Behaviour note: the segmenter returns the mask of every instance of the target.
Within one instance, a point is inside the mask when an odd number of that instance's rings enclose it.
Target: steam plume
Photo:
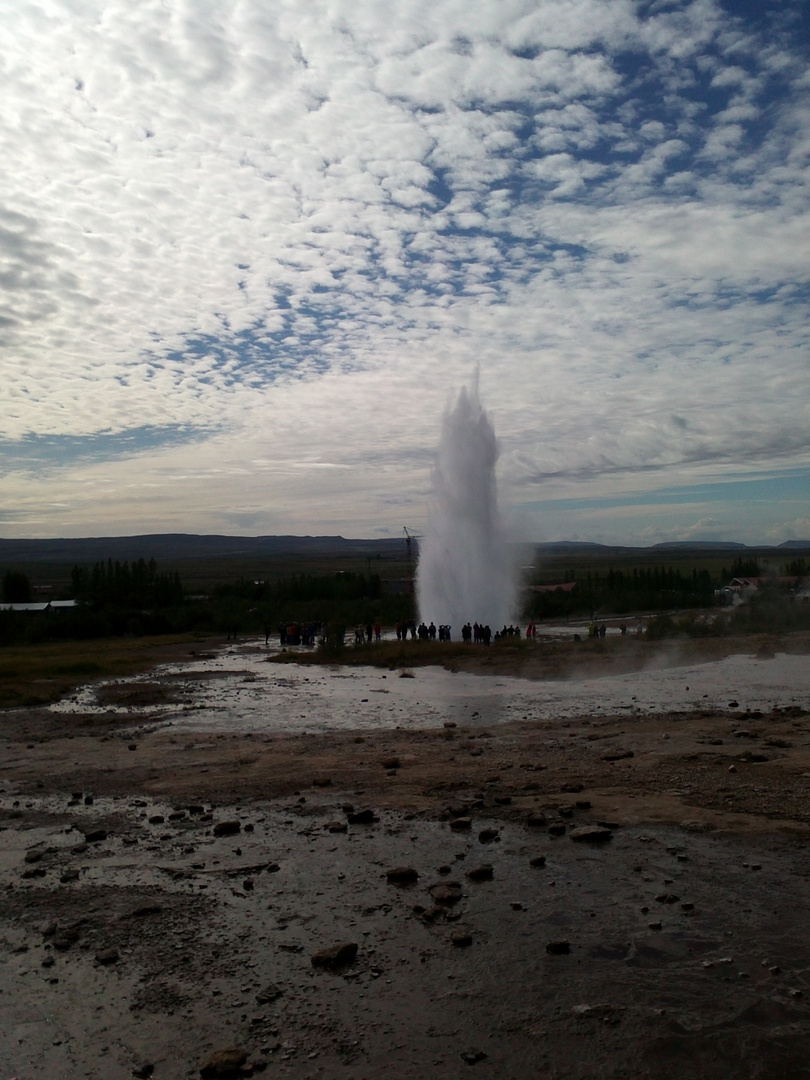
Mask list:
[[[455,406],[446,410],[443,420],[434,477],[434,506],[420,549],[416,585],[420,619],[452,625],[456,639],[465,621],[487,623],[495,630],[512,617],[515,605],[515,578],[498,509],[495,470],[498,454],[498,446],[492,422],[480,404],[477,372],[472,386],[461,390]]]

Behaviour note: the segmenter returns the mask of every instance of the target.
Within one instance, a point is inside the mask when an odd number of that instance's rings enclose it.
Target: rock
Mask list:
[[[584,790],[584,784],[579,782],[568,782],[563,784],[561,790],[566,793],[577,793]]]
[[[59,951],[67,951],[78,938],[78,933],[62,932],[56,935],[52,940],[52,944],[53,948]]]
[[[564,955],[569,954],[571,949],[569,941],[564,939],[550,940],[546,946],[546,952],[553,955]]]
[[[108,834],[107,830],[100,828],[89,830],[83,832],[86,843],[96,843],[107,839]]]
[[[217,837],[234,835],[240,833],[241,829],[241,823],[236,820],[228,820],[215,823],[213,830],[213,835]]]
[[[247,1053],[239,1047],[230,1047],[213,1052],[200,1069],[200,1074],[205,1080],[240,1076],[242,1067],[247,1059]]]
[[[131,1075],[142,1080],[151,1077],[154,1071],[154,1065],[151,1061],[143,1060],[134,1063],[131,1069]]]
[[[450,906],[458,902],[462,897],[462,889],[460,883],[454,882],[438,883],[431,887],[429,891],[431,896],[436,904]]]
[[[474,868],[467,872],[466,876],[473,882],[481,882],[493,879],[493,866],[486,864],[481,866]]]
[[[59,879],[61,883],[68,883],[77,880],[80,875],[79,870],[75,869],[68,869],[61,875]]]
[[[530,827],[538,827],[543,828],[547,826],[547,820],[546,815],[540,812],[534,811],[529,814],[527,821],[527,825]]]
[[[402,766],[399,758],[395,756],[391,756],[382,760],[381,764],[383,768],[387,770],[394,769],[398,769]]]
[[[284,990],[274,983],[268,983],[256,996],[256,1001],[260,1004],[266,1004],[274,1002],[284,994]]]
[[[571,805],[566,804],[558,806],[558,812],[560,817],[569,818],[573,817],[574,810]]]
[[[104,966],[112,964],[118,961],[120,957],[118,950],[113,947],[100,950],[95,954],[96,962]]]
[[[314,778],[312,782],[313,786],[318,787],[326,787],[331,786],[332,782],[331,777],[319,776]]]
[[[557,837],[565,834],[566,830],[565,824],[561,822],[553,823],[549,826],[548,831],[549,835]]]
[[[673,904],[679,901],[679,897],[673,893],[667,892],[656,895],[655,900],[660,903]]]
[[[324,827],[327,831],[333,834],[346,833],[347,831],[347,825],[345,822],[337,821],[330,821],[325,824]]]
[[[480,843],[488,843],[500,840],[498,829],[486,828],[479,832],[478,838]]]
[[[335,970],[354,961],[358,950],[358,944],[350,942],[342,942],[315,952],[311,957],[311,962],[314,967]]]
[[[164,815],[157,814],[149,816],[148,820],[149,824],[162,824],[166,821]]]
[[[25,853],[24,862],[27,864],[33,864],[39,862],[45,853],[44,850],[31,850]]]
[[[495,796],[494,800],[494,804],[504,806],[512,804],[512,797],[508,795],[503,795],[501,796]]]
[[[465,817],[457,817],[452,819],[449,824],[450,829],[454,831],[469,831],[472,826],[472,819],[469,817],[463,816]]]
[[[131,751],[136,751],[137,749],[137,744],[131,742],[128,746],[128,750]]]
[[[373,823],[377,820],[372,809],[368,808],[353,812],[347,813],[347,819],[349,824],[369,824]]]
[[[576,842],[603,843],[612,839],[612,833],[609,829],[600,827],[596,825],[587,825],[575,828],[569,834],[571,840]]]
[[[529,865],[534,868],[542,868],[546,866],[546,855],[540,855],[531,859]]]
[[[452,932],[450,940],[453,947],[462,948],[471,946],[473,941],[472,936],[468,931],[462,930],[456,930]]]
[[[602,760],[608,762],[612,762],[625,759],[633,758],[635,753],[631,750],[627,750],[615,749],[617,750],[610,751],[602,755]]]
[[[469,1065],[474,1065],[486,1059],[488,1055],[484,1052],[479,1050],[471,1050],[469,1051],[461,1052],[460,1056],[465,1063]]]
[[[435,903],[434,905],[426,909],[418,909],[414,908],[414,913],[419,915],[425,923],[431,924],[445,917],[446,912],[445,908]]]
[[[163,910],[160,904],[153,902],[148,902],[134,909],[131,913],[132,916],[139,918],[159,913]]]
[[[391,869],[386,872],[387,879],[390,883],[398,885],[404,885],[411,884],[417,881],[419,876],[417,871],[414,867],[399,866]]]

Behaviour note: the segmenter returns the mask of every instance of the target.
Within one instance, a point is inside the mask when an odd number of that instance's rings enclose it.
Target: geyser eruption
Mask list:
[[[499,450],[492,422],[479,402],[477,373],[471,389],[463,388],[454,407],[447,410],[443,419],[434,478],[434,507],[420,547],[416,584],[420,619],[450,625],[457,640],[465,622],[488,624],[494,631],[513,616],[516,595],[514,575],[498,511],[495,470]]]

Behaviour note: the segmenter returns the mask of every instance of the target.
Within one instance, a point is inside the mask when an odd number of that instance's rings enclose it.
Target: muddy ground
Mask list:
[[[725,704],[689,713],[582,718],[556,722],[290,736],[165,730],[113,714],[64,716],[41,710],[17,710],[0,717],[0,1080],[258,1075],[304,1078],[685,1078],[810,1077],[810,712],[780,704],[753,714]],[[312,964],[317,952],[342,942],[357,947],[331,967]],[[155,709],[165,704],[166,687],[155,683]],[[414,880],[388,880],[398,866]]]

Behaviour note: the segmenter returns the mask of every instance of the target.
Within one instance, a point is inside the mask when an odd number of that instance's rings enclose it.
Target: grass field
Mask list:
[[[135,674],[148,670],[156,664],[166,662],[178,655],[187,655],[202,639],[178,636],[135,639],[119,639],[49,643],[33,646],[6,647],[0,650],[0,708],[47,705],[60,699],[77,686],[95,678],[111,678]]]

